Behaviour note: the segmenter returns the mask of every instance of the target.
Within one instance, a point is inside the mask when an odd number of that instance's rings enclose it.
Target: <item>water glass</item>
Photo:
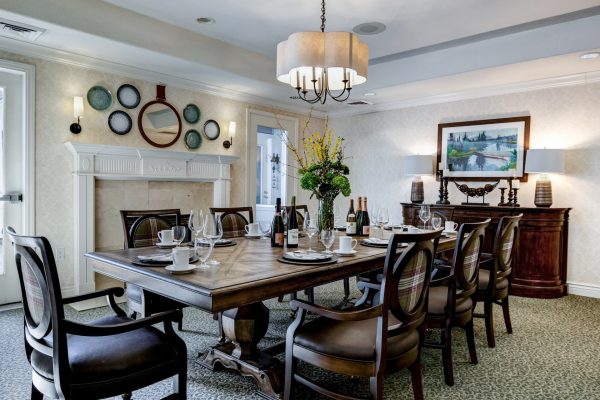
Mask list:
[[[434,230],[436,230],[440,228],[442,224],[442,218],[438,215],[434,214],[431,218],[431,223]]]
[[[190,213],[188,223],[188,227],[192,234],[192,240],[195,244],[195,241],[203,230],[205,218],[201,209],[190,210]]]
[[[308,211],[305,213],[304,222],[304,230],[308,236],[309,238],[309,247],[308,251],[311,252],[312,250],[312,237],[317,233],[318,229],[316,225],[316,220],[310,216],[312,215],[308,212]]]
[[[380,231],[381,239],[383,239],[383,228],[389,221],[389,216],[388,209],[386,208],[380,208],[375,216],[375,221]]]
[[[176,246],[178,246],[182,243],[186,236],[187,232],[186,227],[182,226],[175,226],[172,228],[173,236],[173,241],[175,242]]]
[[[326,249],[325,253],[329,254],[333,252],[329,251],[335,240],[335,230],[333,229],[325,229],[321,231],[320,239],[322,243],[325,247]]]
[[[424,227],[425,229],[427,225],[427,221],[430,219],[431,215],[430,206],[428,205],[421,205],[419,212],[419,217],[423,223]]]
[[[260,221],[259,223],[259,227],[261,232],[263,236],[263,238],[267,239],[270,237],[271,229],[271,222],[267,221]]]
[[[206,262],[210,256],[212,252],[213,248],[213,246],[206,246],[201,244],[199,239],[194,241],[194,251],[196,255],[200,260],[201,262],[200,267],[205,268],[209,267],[208,266]]]
[[[223,234],[222,222],[220,216],[214,215],[206,215],[204,223],[203,232],[204,238],[209,242],[211,249],[212,249],[217,241],[222,238]],[[215,259],[208,261],[208,264],[213,265],[217,265],[221,263]]]

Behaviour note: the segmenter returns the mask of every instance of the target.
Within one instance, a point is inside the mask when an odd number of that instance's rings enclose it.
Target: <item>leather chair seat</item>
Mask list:
[[[106,383],[112,380],[116,381],[147,368],[149,373],[153,370],[177,370],[177,355],[175,350],[166,335],[158,329],[150,327],[110,336],[92,337],[67,335],[67,342],[69,362],[72,373],[72,383],[77,384],[92,382],[101,382]],[[34,350],[31,356],[31,366],[40,375],[50,380],[54,379],[52,358]],[[88,323],[92,325],[107,325],[118,324],[130,321],[130,319],[116,316],[110,316]],[[51,346],[52,340],[51,332],[46,342]]]
[[[294,343],[315,352],[341,358],[363,361],[373,361],[375,357],[375,344],[377,332],[377,318],[360,321],[337,321],[326,318],[318,318],[298,328]],[[388,339],[387,358],[392,359],[410,351],[419,345],[419,336],[416,329]],[[390,326],[401,323],[390,314],[388,322]]]
[[[428,300],[428,313],[431,315],[444,315],[448,296],[448,286],[439,286],[431,287],[430,285]],[[472,310],[473,304],[471,298],[465,298],[461,300],[457,299],[455,315],[461,314]]]
[[[488,270],[480,269],[479,273],[478,290],[483,291],[487,290],[489,284],[490,278],[490,271]],[[502,290],[508,288],[509,283],[507,279],[503,279],[496,283],[496,290]]]

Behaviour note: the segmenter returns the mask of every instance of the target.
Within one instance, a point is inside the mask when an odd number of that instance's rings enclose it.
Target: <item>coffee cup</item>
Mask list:
[[[190,250],[186,248],[177,247],[172,250],[173,266],[174,269],[184,269],[188,266],[189,262],[189,258]]]
[[[339,238],[339,252],[344,253],[350,253],[354,249],[357,244],[357,240],[351,238],[351,237],[347,236],[343,236]]]
[[[173,232],[170,228],[169,230],[162,230],[158,232],[158,238],[160,239],[160,243],[165,244],[172,244],[173,242]]]
[[[251,236],[255,236],[259,235],[259,224],[257,223],[250,223],[244,227],[247,234]]]
[[[456,223],[452,221],[446,221],[444,227],[444,231],[449,232],[455,232],[458,227],[458,223]]]

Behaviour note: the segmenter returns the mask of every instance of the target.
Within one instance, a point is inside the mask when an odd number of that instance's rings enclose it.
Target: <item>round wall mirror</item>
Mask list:
[[[168,147],[172,145],[179,139],[182,128],[182,123],[181,118],[176,109],[165,100],[164,93],[165,86],[159,85],[157,88],[157,100],[151,101],[145,104],[140,111],[138,118],[138,125],[140,132],[146,141],[152,145],[158,147]]]

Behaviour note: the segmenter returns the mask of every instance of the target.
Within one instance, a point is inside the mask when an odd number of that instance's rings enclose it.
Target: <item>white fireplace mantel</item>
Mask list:
[[[230,202],[231,178],[231,164],[240,158],[236,156],[205,154],[149,149],[141,149],[130,147],[66,142],[65,146],[74,156],[73,168],[74,184],[74,222],[75,226],[74,239],[74,260],[75,288],[78,293],[86,293],[94,290],[94,279],[93,272],[85,257],[86,253],[95,250],[94,239],[95,179],[130,180],[209,182],[213,183],[213,207],[228,207]]]

